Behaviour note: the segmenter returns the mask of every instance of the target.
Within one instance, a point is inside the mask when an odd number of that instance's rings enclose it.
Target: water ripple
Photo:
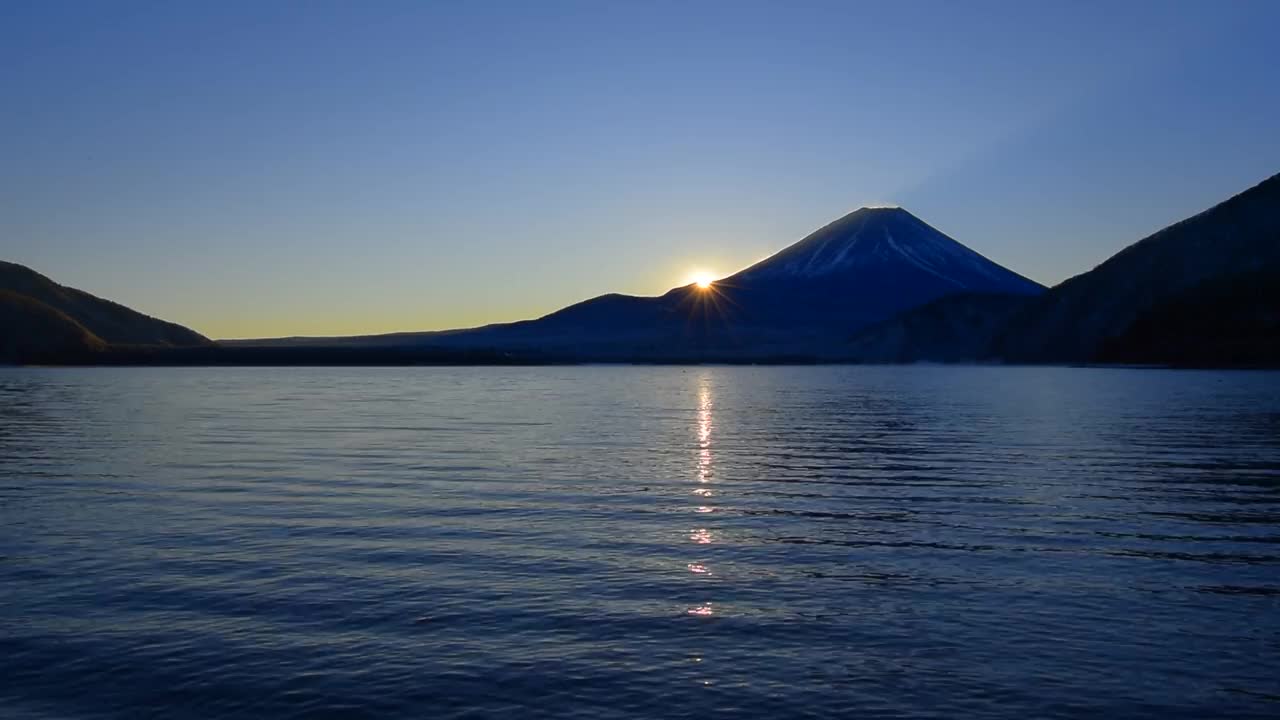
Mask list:
[[[0,369],[0,717],[30,720],[77,718],[605,718],[808,717],[1275,718],[1280,709],[1280,440],[1280,386],[1274,374],[1030,368],[577,368],[166,369]]]

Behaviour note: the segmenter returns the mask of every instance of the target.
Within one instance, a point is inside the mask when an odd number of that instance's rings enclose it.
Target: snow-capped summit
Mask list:
[[[734,276],[741,283],[755,282],[771,278],[815,278],[826,275],[880,273],[901,265],[926,274],[955,290],[1025,293],[1036,293],[1042,289],[1039,285],[998,265],[933,228],[901,207],[864,207],[828,224],[796,243]]]

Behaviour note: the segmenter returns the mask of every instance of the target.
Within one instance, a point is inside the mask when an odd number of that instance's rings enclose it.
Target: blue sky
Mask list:
[[[1279,2],[604,2],[125,2],[12,1],[0,3],[0,257],[30,265],[54,278],[219,337],[355,333],[444,328],[536,316],[603,291],[659,294],[700,268],[729,274],[860,205],[896,203],[998,262],[1049,285],[1085,271],[1132,241],[1280,171]]]

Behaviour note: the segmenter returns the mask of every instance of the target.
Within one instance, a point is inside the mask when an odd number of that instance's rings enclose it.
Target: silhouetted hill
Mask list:
[[[770,258],[715,283],[709,290],[684,285],[655,298],[610,294],[583,301],[534,320],[446,332],[414,333],[329,340],[257,341],[261,344],[345,344],[368,346],[428,345],[541,353],[592,360],[746,359],[756,357],[835,357],[843,353],[850,333],[901,311],[959,291],[1034,295],[1043,291],[1042,286],[1001,267],[898,208],[863,208],[827,225]]]
[[[1253,271],[1280,260],[1280,174],[1212,208],[1162,230],[1130,246],[1092,270],[1059,284],[1015,316],[996,340],[992,353],[1011,362],[1085,362],[1094,359],[1107,341],[1123,334],[1143,313],[1209,280]]]
[[[148,316],[114,302],[102,299],[80,290],[60,285],[43,275],[22,265],[0,261],[0,288],[42,303],[62,313],[108,344],[155,345],[185,346],[209,343],[208,339],[185,327]]]
[[[105,347],[105,343],[67,315],[41,302],[9,290],[0,290],[0,362],[15,362],[38,356],[49,357],[95,352]]]
[[[865,363],[899,363],[932,362],[953,363],[990,361],[992,339],[1008,323],[1009,319],[1033,301],[1033,297],[1025,295],[964,293],[945,297],[906,311],[890,319],[871,326],[856,334],[849,342],[847,360]]]
[[[1277,364],[1277,297],[1280,277],[1280,181],[1279,174],[1217,206],[1133,244],[1094,269],[1044,292],[1042,287],[991,262],[900,209],[863,208],[824,227],[773,256],[704,289],[684,285],[655,298],[611,294],[589,299],[533,320],[453,331],[342,338],[291,338],[211,344],[196,333],[60,285],[22,266],[0,264],[0,360],[28,354],[55,361],[134,364],[471,364],[606,361],[655,362],[801,362],[823,360],[870,362],[1119,362],[1193,364]]]
[[[65,357],[83,358],[113,345],[177,347],[207,345],[209,340],[189,329],[144,315],[126,307],[59,284],[24,266],[0,261],[0,362],[25,361],[56,362]]]
[[[1105,343],[1097,359],[1104,362],[1206,366],[1280,366],[1280,265],[1273,265],[1256,271],[1220,277],[1196,286],[1143,312],[1123,334]]]

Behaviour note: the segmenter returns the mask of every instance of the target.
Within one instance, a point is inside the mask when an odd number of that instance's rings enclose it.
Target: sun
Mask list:
[[[711,288],[716,278],[713,273],[701,271],[690,274],[689,280],[691,284],[695,285],[698,289],[705,290]]]

